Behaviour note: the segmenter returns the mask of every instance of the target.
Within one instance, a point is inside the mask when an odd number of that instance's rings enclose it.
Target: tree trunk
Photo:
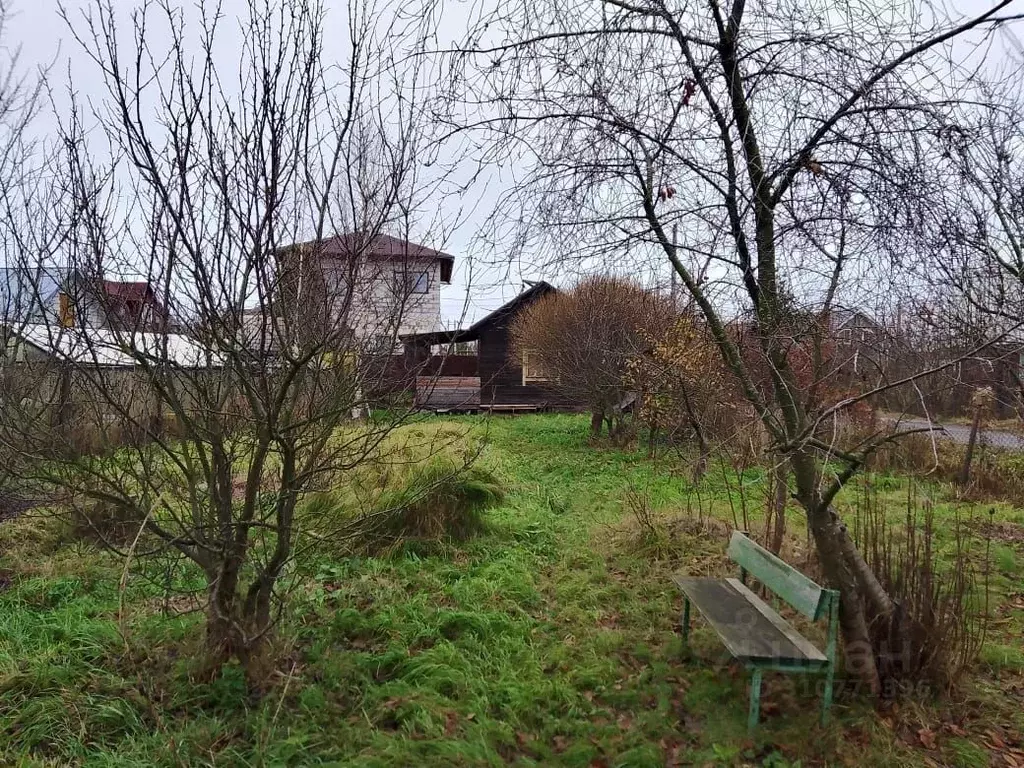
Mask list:
[[[225,558],[207,570],[208,596],[206,634],[206,656],[205,671],[209,679],[216,678],[225,664],[233,658],[242,659],[246,654],[246,641],[239,610],[238,588],[241,559],[236,560]]]
[[[854,543],[845,525],[841,521],[837,512],[829,506],[827,513],[838,528],[839,544],[845,560],[855,577],[868,606],[871,610],[874,619],[889,620],[894,613],[894,604],[890,597]]]
[[[206,650],[203,677],[208,680],[216,679],[227,662],[239,655],[239,643],[238,630],[233,617],[234,593],[228,594],[216,583],[209,589],[209,603],[207,609],[206,633],[205,638]]]
[[[774,492],[771,511],[772,526],[769,539],[771,551],[776,554],[780,553],[784,539],[786,527],[786,506],[788,499],[788,462],[784,457],[778,456],[775,463],[774,472]]]
[[[839,590],[841,599],[840,624],[844,641],[844,656],[846,663],[846,671],[862,682],[874,696],[881,691],[881,686],[869,624],[860,585],[843,552],[841,541],[844,534],[826,511],[809,516],[810,529],[815,542],[823,569],[830,584]]]
[[[696,438],[700,454],[693,474],[693,482],[699,482],[706,472],[710,457],[710,447],[699,418],[688,395],[685,385],[682,389],[683,402],[687,413],[687,418]]]
[[[841,593],[840,624],[843,636],[846,671],[857,678],[874,696],[880,692],[881,686],[871,629],[872,622],[883,620],[887,623],[891,616],[891,602],[864,562],[836,513],[829,507],[821,504],[818,488],[818,476],[814,456],[800,452],[791,456],[790,461],[797,487],[797,497],[807,513],[809,529],[814,540],[822,568],[829,583]],[[871,595],[870,612],[865,597],[866,593]],[[887,602],[889,611],[883,614],[877,608],[885,608]],[[879,601],[879,594],[885,596],[885,601]]]
[[[242,603],[236,594],[215,586],[210,589],[210,601],[207,611],[206,636],[206,656],[203,667],[203,677],[208,680],[216,679],[225,665],[233,659],[240,663],[244,671],[247,688],[250,694],[259,695],[267,678],[267,652],[268,631],[271,619],[269,596],[264,599],[263,590],[259,590],[258,599]]]

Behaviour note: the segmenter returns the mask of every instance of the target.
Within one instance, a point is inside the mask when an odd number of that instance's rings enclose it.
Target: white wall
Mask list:
[[[401,260],[375,259],[360,265],[356,277],[347,321],[360,339],[396,337],[402,334],[435,331],[441,328],[440,277],[440,263],[436,261],[424,262],[408,262]],[[344,262],[326,259],[324,265],[328,289],[336,299],[340,311],[346,293],[343,282],[347,266]],[[428,282],[426,293],[408,293],[399,285],[403,271],[412,276],[426,271]]]

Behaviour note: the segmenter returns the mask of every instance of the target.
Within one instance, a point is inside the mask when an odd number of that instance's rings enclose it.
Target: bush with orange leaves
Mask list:
[[[530,370],[542,371],[548,386],[570,401],[585,405],[592,414],[592,434],[597,437],[605,424],[612,439],[621,439],[627,432],[623,408],[633,390],[628,376],[631,362],[650,348],[652,339],[659,339],[673,324],[674,314],[671,303],[663,296],[626,279],[603,276],[585,278],[572,289],[549,294],[519,314],[511,327],[513,352],[519,359],[528,358]]]
[[[749,422],[749,410],[722,363],[720,354],[704,324],[691,312],[684,312],[676,317],[671,325],[656,337],[650,337],[648,348],[630,362],[628,383],[637,394],[637,417],[649,430],[649,451],[653,452],[658,441],[695,440],[701,452],[702,462],[706,462],[713,444],[729,439],[740,425]]]

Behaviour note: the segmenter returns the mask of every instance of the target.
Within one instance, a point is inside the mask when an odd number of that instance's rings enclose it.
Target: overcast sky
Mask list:
[[[77,98],[81,101],[100,96],[102,87],[95,64],[87,59],[70,35],[66,24],[59,14],[60,0],[0,0],[11,6],[5,43],[8,48],[20,47],[20,66],[26,70],[47,66],[56,111],[63,112],[69,108],[67,81],[73,79]],[[478,218],[467,221],[444,243],[424,243],[433,247],[442,246],[457,259],[452,285],[442,287],[442,319],[447,328],[475,320],[515,296],[522,288],[524,279],[540,279],[547,276],[529,265],[516,262],[498,267],[491,265],[494,256],[473,244],[473,235],[480,223]],[[447,0],[445,22],[452,35],[459,35],[468,15],[469,3]],[[329,28],[325,38],[326,56],[342,59],[346,53],[340,34],[332,35]],[[229,18],[246,12],[249,0],[220,0],[224,15]],[[339,3],[329,12],[328,25],[337,25],[340,33],[346,21],[343,6]],[[63,4],[73,17],[75,10],[88,5],[87,0],[66,0]],[[117,0],[118,8],[124,7],[126,13],[139,4],[133,0]],[[43,114],[37,122],[37,129],[44,133],[51,116]],[[187,0],[181,6],[192,9],[199,1]],[[330,50],[333,43],[338,50]]]
[[[100,94],[100,85],[95,65],[88,61],[72,39],[58,12],[59,0],[5,0],[13,7],[5,43],[10,47],[21,46],[21,64],[23,68],[51,65],[51,83],[57,110],[67,110],[67,73],[72,72],[76,90],[82,99]],[[472,236],[480,220],[472,218],[443,245],[456,259],[456,268],[452,286],[442,288],[442,317],[447,326],[471,321],[502,304],[521,290],[523,279],[553,278],[530,265],[516,262],[502,269],[485,265],[494,257],[474,246]],[[444,18],[445,30],[453,36],[459,35],[469,13],[470,3],[463,0],[446,0]],[[996,58],[1006,55],[1019,55],[1018,34],[1004,32],[998,37]],[[962,12],[977,12],[991,6],[990,0],[958,0],[953,5]],[[231,17],[245,11],[249,0],[221,0],[225,16]],[[344,9],[338,0],[329,23],[344,24]],[[138,4],[135,0],[118,0],[118,5],[127,11]],[[83,0],[66,0],[65,5],[71,10],[83,6]],[[325,52],[340,59],[345,53],[338,42],[339,50]],[[186,8],[194,7],[198,0],[181,3]],[[461,317],[468,298],[467,317]],[[332,37],[329,33],[325,39],[331,44]]]

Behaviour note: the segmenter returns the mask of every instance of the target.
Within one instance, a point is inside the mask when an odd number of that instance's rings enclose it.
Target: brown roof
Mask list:
[[[454,261],[454,257],[446,253],[415,243],[383,233],[368,238],[359,232],[349,232],[319,241],[310,241],[289,246],[282,250],[289,251],[298,248],[311,248],[319,244],[321,255],[348,258],[355,256],[394,260],[399,259],[415,261],[441,261],[441,281],[446,283],[450,282]]]
[[[154,298],[154,293],[149,282],[130,282],[107,280],[101,280],[101,286],[102,292],[107,296],[127,300],[133,299],[142,301]]]
[[[454,260],[451,255],[433,249],[429,247],[385,234],[378,234],[368,243],[364,242],[357,232],[339,235],[324,241],[325,252],[348,254],[362,246],[364,255],[380,257],[405,257],[421,260]]]

